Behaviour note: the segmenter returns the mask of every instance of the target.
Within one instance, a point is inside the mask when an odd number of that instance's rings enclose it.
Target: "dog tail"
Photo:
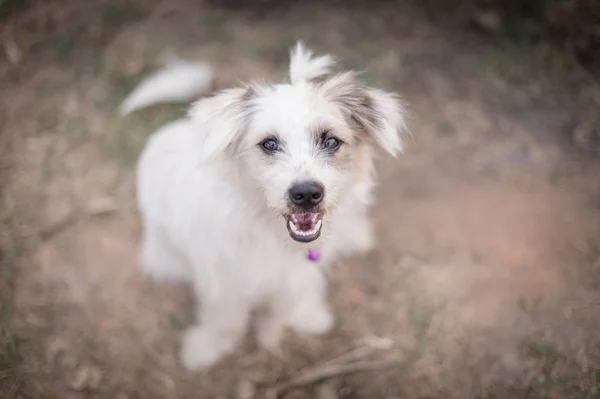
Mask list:
[[[305,47],[304,43],[299,41],[290,53],[290,80],[293,85],[305,81],[309,81],[322,76],[328,74],[335,63],[334,58],[330,55],[325,55],[317,57],[313,57],[313,53]]]
[[[169,61],[166,67],[154,73],[141,82],[128,96],[119,107],[120,114],[124,116],[136,110],[160,103],[175,102],[189,102],[210,91],[212,88],[214,78],[212,68],[208,65],[204,63],[190,62],[178,59]]]

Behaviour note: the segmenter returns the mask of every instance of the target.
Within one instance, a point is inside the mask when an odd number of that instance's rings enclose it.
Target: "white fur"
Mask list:
[[[372,143],[378,143],[391,153],[400,148],[399,130],[403,127],[401,106],[393,96],[349,81],[337,83],[351,85],[343,96],[335,86],[310,81],[325,73],[331,64],[331,57],[311,58],[310,53],[300,46],[292,54],[290,69],[292,83],[232,89],[195,103],[188,118],[170,123],[152,135],[139,159],[137,189],[144,230],[141,261],[144,271],[157,279],[191,281],[198,299],[198,322],[184,336],[181,357],[187,369],[207,369],[233,350],[246,330],[252,309],[262,308],[257,334],[259,343],[266,348],[277,349],[282,330],[289,326],[299,334],[324,334],[332,328],[334,320],[326,301],[325,269],[340,257],[371,250],[373,239],[368,214],[374,175]],[[316,180],[325,187],[323,230],[321,237],[309,244],[301,244],[291,239],[282,215],[289,211],[287,192],[291,184],[307,179]],[[324,129],[334,133],[345,142],[335,156],[323,152],[315,135]],[[270,135],[278,135],[283,150],[275,156],[266,155],[258,143]],[[321,250],[321,261],[314,263],[307,259],[308,248]],[[367,102],[375,109],[360,107]]]
[[[171,60],[171,62],[163,69],[155,73],[149,77],[132,92],[123,102],[120,107],[120,114],[124,116],[136,110],[162,102],[188,102],[209,91],[213,82],[213,72],[209,65],[202,63],[196,63],[179,60]]]
[[[334,59],[330,55],[326,55],[315,58],[314,59],[312,51],[308,50],[302,42],[298,42],[295,48],[290,53],[291,62],[290,63],[290,80],[293,85],[305,81],[309,81],[324,75],[329,72],[334,63]]]

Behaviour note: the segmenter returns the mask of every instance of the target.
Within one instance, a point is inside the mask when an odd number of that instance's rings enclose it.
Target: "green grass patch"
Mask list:
[[[528,347],[528,354],[533,357],[538,358],[546,359],[554,361],[561,360],[563,356],[555,345],[549,342],[544,340],[539,340],[541,341],[531,342]]]
[[[114,120],[110,134],[104,144],[104,149],[109,159],[116,161],[122,168],[129,168],[133,166],[145,144],[149,135],[165,124],[180,118],[186,115],[189,104],[181,104],[179,105],[157,105],[130,115],[122,119],[117,115],[114,116]]]

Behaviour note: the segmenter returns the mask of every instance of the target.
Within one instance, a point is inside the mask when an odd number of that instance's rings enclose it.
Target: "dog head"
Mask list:
[[[201,100],[192,108],[191,115],[203,132],[202,159],[207,160],[224,157],[234,157],[264,195],[265,202],[275,213],[284,217],[291,237],[296,241],[309,242],[319,238],[325,215],[342,203],[365,173],[365,163],[370,164],[371,148],[375,143],[393,156],[402,149],[400,134],[404,127],[403,108],[394,94],[363,86],[352,71],[325,78],[333,64],[331,56],[314,57],[300,42],[291,52],[290,83],[271,85],[254,85],[222,92],[210,98]]]

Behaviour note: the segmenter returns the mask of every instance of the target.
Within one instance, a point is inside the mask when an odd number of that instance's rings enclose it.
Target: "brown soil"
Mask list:
[[[464,31],[436,25],[407,5],[344,9],[312,5],[257,15],[235,10],[220,10],[194,2],[122,2],[119,6],[100,1],[87,6],[66,6],[22,14],[9,25],[23,56],[14,65],[5,60],[0,71],[4,132],[15,137],[11,171],[4,193],[14,243],[26,243],[27,250],[18,258],[10,323],[21,355],[0,372],[0,396],[29,398],[239,398],[264,397],[266,390],[378,336],[391,346],[372,358],[395,357],[397,365],[325,379],[324,385],[345,398],[600,398],[600,260],[600,166],[588,150],[597,144],[594,134],[576,135],[593,118],[595,83],[549,65],[546,56],[501,50]],[[341,57],[348,66],[367,70],[372,83],[401,93],[410,109],[410,132],[405,155],[397,159],[381,158],[378,202],[373,212],[379,240],[374,253],[336,265],[331,277],[331,298],[339,323],[328,337],[305,340],[290,335],[280,356],[264,353],[247,343],[208,375],[183,371],[177,358],[180,333],[192,322],[192,298],[186,286],[154,285],[142,277],[137,266],[138,225],[133,193],[133,164],[146,136],[156,126],[181,114],[184,107],[154,107],[121,121],[115,110],[124,95],[148,69],[159,65],[169,52],[210,62],[217,67],[220,88],[258,77],[277,78],[283,75],[288,47],[298,38]],[[323,386],[308,385],[284,394],[286,398],[325,397]]]

